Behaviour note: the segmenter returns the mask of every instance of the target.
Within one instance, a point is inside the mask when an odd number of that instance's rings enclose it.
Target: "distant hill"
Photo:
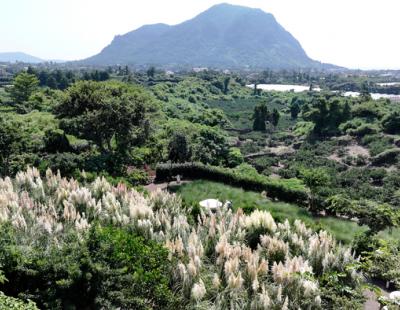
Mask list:
[[[273,15],[257,9],[227,4],[219,4],[211,8],[192,19],[174,26],[162,24],[147,25],[121,36],[116,36],[110,45],[104,48],[100,53],[81,62],[86,64],[99,65],[126,64],[137,65],[180,66],[199,66],[229,68],[318,68],[326,66],[309,58],[298,41],[277,22]]]
[[[44,62],[44,60],[28,54],[20,52],[7,52],[1,53],[0,51],[0,62],[18,62],[33,63],[37,63]]]

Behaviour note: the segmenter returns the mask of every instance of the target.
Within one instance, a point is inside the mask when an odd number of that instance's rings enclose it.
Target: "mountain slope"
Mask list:
[[[105,48],[97,55],[82,61],[84,63],[98,65],[121,64],[173,66],[201,66],[239,68],[247,67],[270,68],[293,68],[316,67],[322,66],[319,62],[314,61],[308,57],[297,40],[276,21],[272,14],[266,13],[261,10],[226,4],[221,4],[212,7],[189,21],[173,26],[162,24],[148,25],[121,36],[116,36],[110,45]]]
[[[29,55],[25,53],[19,52],[3,52],[5,53],[0,53],[0,62],[15,62],[34,63],[39,63],[45,61],[41,59],[34,56]]]

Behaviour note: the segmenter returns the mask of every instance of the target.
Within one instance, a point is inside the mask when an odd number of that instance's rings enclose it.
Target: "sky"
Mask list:
[[[145,24],[160,23],[177,24],[193,17],[215,4],[224,2],[258,8],[273,14],[279,23],[297,39],[311,58],[324,62],[356,69],[400,69],[400,40],[399,36],[400,24],[400,0],[394,0],[219,0],[96,0],[0,0],[0,52],[10,52],[21,51],[45,59],[78,60],[94,55],[111,42],[114,36],[131,31]]]

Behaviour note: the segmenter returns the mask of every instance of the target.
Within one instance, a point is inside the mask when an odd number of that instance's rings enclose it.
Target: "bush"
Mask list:
[[[376,183],[380,185],[382,184],[383,180],[386,176],[387,175],[387,171],[383,168],[374,168],[376,169],[371,169],[369,172],[369,174],[374,183]]]
[[[287,180],[272,180],[264,176],[253,173],[250,175],[238,172],[232,169],[228,169],[214,166],[204,165],[200,163],[185,163],[183,164],[159,164],[156,169],[156,181],[160,182],[168,180],[172,177],[179,174],[186,178],[199,179],[203,179],[221,182],[225,184],[242,187],[243,189],[257,191],[261,192],[266,191],[269,197],[278,199],[282,201],[290,202],[294,202],[302,205],[306,204],[307,198],[307,193],[304,187],[300,181],[295,179]]]
[[[227,165],[232,168],[237,166],[243,163],[244,159],[242,154],[241,153],[240,149],[236,148],[231,148],[227,156]]]
[[[113,227],[92,230],[88,246],[90,252],[90,256],[96,265],[97,274],[95,274],[98,294],[95,304],[96,308],[109,309],[113,308],[130,309],[169,309],[174,303],[175,298],[172,292],[169,288],[169,282],[170,262],[168,259],[168,252],[166,248],[154,241],[146,240],[142,237],[134,235],[127,230]]]
[[[388,137],[380,135],[381,134],[377,134],[373,135],[367,135],[362,138],[361,142],[362,144],[367,146],[372,156],[375,156],[384,151],[393,147],[393,138]]]
[[[128,169],[126,177],[125,177],[129,184],[133,186],[149,184],[150,178],[147,172],[143,170],[137,169]]]
[[[60,171],[64,175],[71,175],[75,170],[79,169],[83,169],[84,163],[84,158],[80,155],[72,153],[65,152],[65,153],[50,154],[44,157],[39,166],[40,170],[44,172],[49,168],[54,171]]]
[[[356,105],[355,104],[352,108],[352,115],[357,117],[361,117],[370,119],[377,118],[381,118],[384,114],[385,111],[381,103],[374,101],[369,101]]]
[[[333,214],[341,216],[346,216],[350,218],[357,218],[359,226],[366,225],[370,228],[369,234],[377,233],[386,229],[387,228],[398,227],[400,223],[400,213],[390,205],[386,204],[378,204],[372,201],[364,200],[351,200],[346,196],[338,194],[330,196],[325,202],[327,211]]]
[[[347,130],[347,133],[353,136],[362,137],[366,135],[370,135],[375,134],[379,131],[379,128],[375,125],[368,124],[364,124],[355,129],[351,129]]]
[[[379,154],[372,158],[372,162],[374,165],[393,164],[397,163],[400,153],[400,149],[394,148],[385,151]]]
[[[384,130],[386,132],[390,134],[396,134],[400,133],[400,114],[399,112],[395,112],[387,115],[383,118],[381,123]]]
[[[4,295],[4,293],[0,292],[0,310],[39,310],[36,306],[31,300],[26,303],[22,300]]]
[[[71,147],[67,137],[66,136],[63,131],[59,130],[47,130],[44,137],[45,151],[51,153],[67,152],[71,151]]]
[[[2,240],[0,252],[0,261],[3,266],[6,278],[10,280],[2,285],[1,289],[9,295],[33,299],[41,308],[48,309],[168,309],[174,303],[175,297],[169,287],[170,262],[167,258],[168,252],[162,245],[134,234],[125,229],[114,227],[99,228],[95,225],[88,233],[80,236],[74,233],[65,233],[58,244],[51,242],[47,236],[41,236],[35,244],[29,247],[18,244],[18,232],[8,225],[3,225],[0,229]],[[0,310],[2,298],[0,294]]]

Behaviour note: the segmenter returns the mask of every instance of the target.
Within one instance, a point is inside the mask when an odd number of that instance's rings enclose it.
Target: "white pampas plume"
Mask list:
[[[206,289],[203,281],[200,278],[199,282],[194,284],[191,291],[191,297],[196,301],[200,301],[204,297],[206,293]]]
[[[221,283],[220,279],[217,273],[215,273],[213,277],[213,282],[212,280],[213,288],[218,289],[220,287]]]

